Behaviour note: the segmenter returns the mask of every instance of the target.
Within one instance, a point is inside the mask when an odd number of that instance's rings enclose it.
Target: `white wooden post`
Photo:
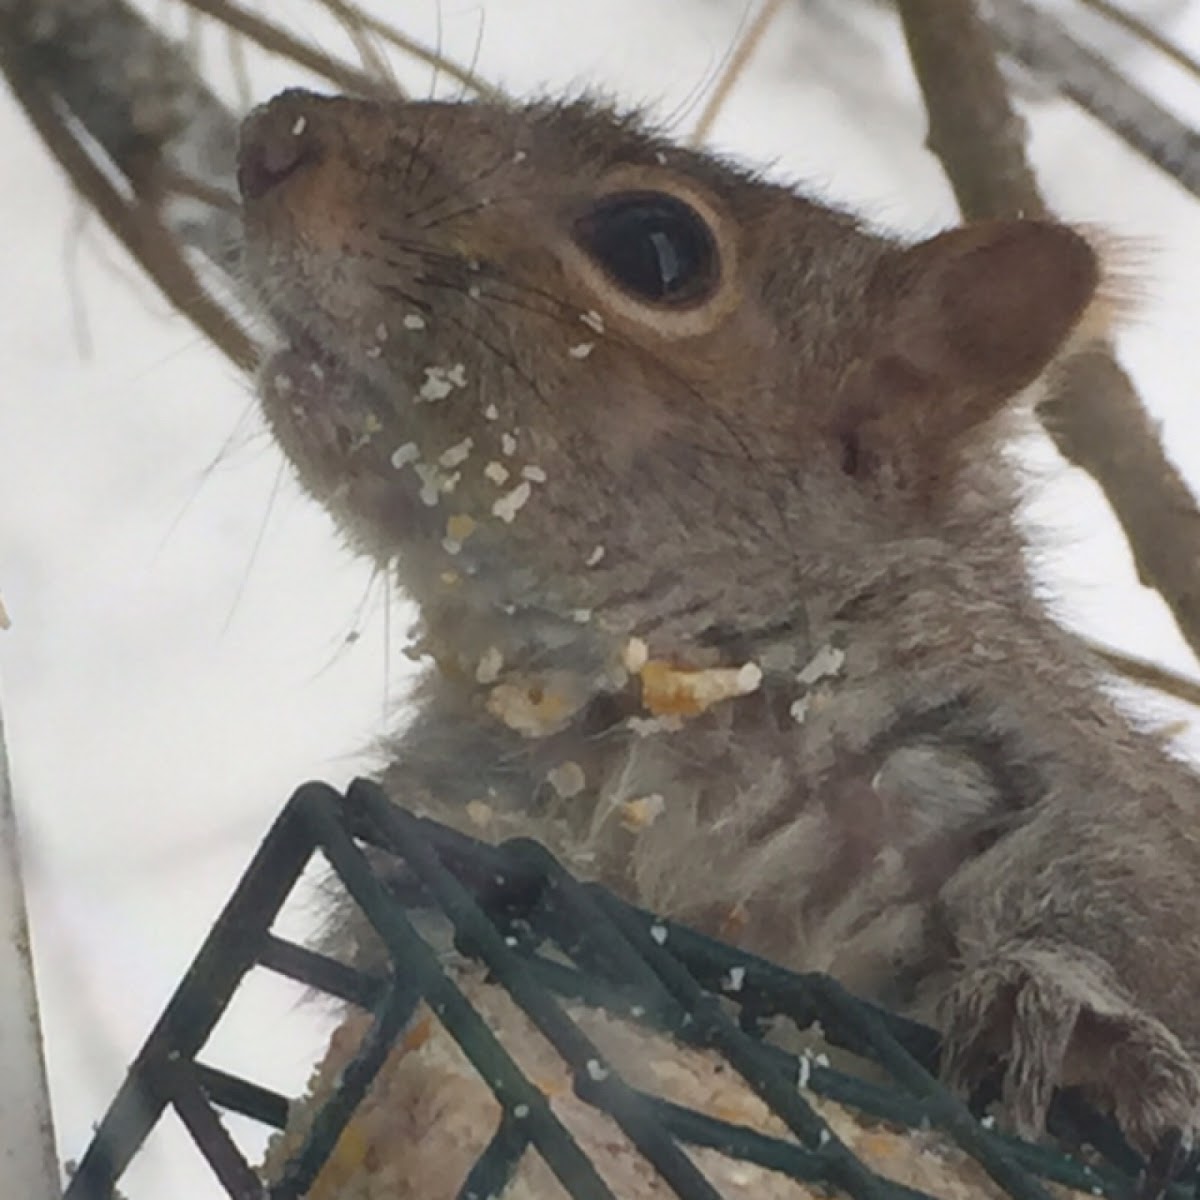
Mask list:
[[[5,748],[3,723],[0,715],[0,1194],[24,1200],[61,1200],[60,1176],[45,1072],[42,1039],[19,851],[19,840]]]

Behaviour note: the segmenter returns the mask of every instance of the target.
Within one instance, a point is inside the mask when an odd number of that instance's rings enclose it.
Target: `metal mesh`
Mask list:
[[[500,1196],[525,1151],[534,1146],[571,1196],[584,1200],[612,1200],[612,1194],[587,1156],[446,971],[443,958],[418,931],[421,910],[440,912],[453,927],[456,950],[482,962],[567,1063],[580,1097],[607,1112],[681,1199],[721,1200],[683,1147],[703,1147],[865,1200],[911,1200],[924,1194],[876,1175],[839,1139],[805,1097],[806,1091],[894,1124],[942,1129],[1013,1198],[1048,1200],[1048,1181],[1115,1198],[1131,1197],[1142,1162],[1107,1121],[1065,1092],[1054,1101],[1049,1127],[1063,1142],[1093,1146],[1088,1164],[987,1128],[935,1079],[937,1039],[933,1031],[854,998],[829,976],[793,973],[628,905],[597,886],[578,883],[540,845],[524,839],[490,847],[400,809],[374,784],[359,780],[343,796],[321,783],[300,787],[272,828],[138,1057],[72,1178],[66,1200],[105,1200],[167,1106],[173,1106],[229,1197],[297,1200],[310,1187],[401,1032],[424,999],[496,1096],[504,1115],[460,1190],[460,1199]],[[257,965],[373,1012],[370,1031],[278,1181],[265,1186],[225,1129],[219,1112],[235,1112],[280,1130],[287,1122],[288,1100],[246,1079],[206,1066],[198,1057],[246,973]],[[579,999],[723,1056],[793,1134],[795,1141],[769,1136],[660,1099],[626,1084],[565,1010],[559,998]],[[393,969],[387,977],[368,975],[274,935],[270,927],[315,852],[323,856],[382,939]],[[826,1040],[883,1069],[885,1084],[801,1059],[763,1040],[764,1022],[781,1017],[803,1030],[819,1022]],[[1170,1187],[1173,1198],[1198,1195],[1195,1172]]]

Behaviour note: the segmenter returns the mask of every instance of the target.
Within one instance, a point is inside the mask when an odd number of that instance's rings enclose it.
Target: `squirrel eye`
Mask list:
[[[605,196],[575,226],[576,239],[613,280],[640,299],[674,306],[696,302],[710,293],[719,275],[718,255],[712,234],[700,216],[687,204],[673,196],[654,192],[634,192]]]

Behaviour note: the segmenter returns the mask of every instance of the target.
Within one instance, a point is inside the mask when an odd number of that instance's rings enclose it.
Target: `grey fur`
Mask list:
[[[432,662],[382,778],[398,801],[491,836],[531,831],[575,867],[650,906],[937,1020],[948,1037],[947,1077],[963,1088],[1003,1060],[1006,1110],[1019,1130],[1037,1132],[1055,1083],[1082,1083],[1146,1149],[1176,1127],[1192,1142],[1200,1112],[1200,790],[1195,777],[1114,708],[1090,663],[1034,597],[1013,515],[1017,487],[1002,452],[1007,424],[1041,371],[1085,334],[1103,301],[1097,257],[1079,236],[1054,225],[1019,222],[978,227],[908,247],[806,197],[670,143],[595,104],[475,105],[374,104],[287,93],[249,119],[242,147],[248,267],[283,341],[263,371],[263,411],[302,480],[358,550],[396,570],[422,614],[418,640]],[[709,220],[724,269],[716,294],[683,317],[631,302],[591,264],[572,232],[597,195],[618,187],[670,191]],[[670,672],[751,666],[745,693],[693,714],[655,710],[641,646]]]

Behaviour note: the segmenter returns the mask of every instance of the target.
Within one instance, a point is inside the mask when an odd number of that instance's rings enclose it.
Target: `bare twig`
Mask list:
[[[235,274],[242,229],[237,209],[196,202],[167,203],[183,180],[193,180],[211,194],[236,197],[234,171],[238,122],[194,71],[183,53],[123,0],[0,0],[0,39],[15,70],[19,67],[26,95],[52,105],[55,120],[68,113],[109,160],[108,179],[124,177],[130,191],[155,208],[159,220],[186,245],[199,250],[222,271]]]
[[[1166,457],[1154,427],[1137,400],[1131,381],[1111,354],[1091,349],[1062,364],[1050,396],[1039,408],[1041,420],[1065,457],[1099,482],[1127,537],[1141,583],[1159,590],[1190,647],[1200,658],[1200,514],[1189,488],[1174,465]]]
[[[1009,103],[1007,87],[997,65],[988,30],[970,4],[952,0],[900,0],[899,8],[912,62],[925,98],[929,124],[927,147],[941,160],[963,215],[970,219],[1015,214],[1035,216],[1044,213],[1045,205],[1025,155],[1026,125]]]
[[[218,21],[270,52],[290,60],[348,92],[369,96],[393,93],[392,81],[379,78],[334,58],[318,48],[291,35],[287,30],[228,0],[185,0],[190,7]]]
[[[342,19],[349,19],[417,61],[423,62],[461,84],[467,91],[485,99],[504,100],[504,93],[468,68],[453,61],[439,51],[431,49],[405,34],[386,21],[362,10],[359,5],[342,0],[316,0]]]
[[[744,72],[768,29],[781,9],[783,0],[765,0],[754,20],[736,47],[705,105],[690,138],[691,145],[701,145],[706,139],[730,93]]]
[[[1144,658],[1126,653],[1087,639],[1080,639],[1089,651],[1111,670],[1135,683],[1158,691],[1195,706],[1200,706],[1200,681],[1163,667]]]
[[[1074,356],[1056,371],[1052,396],[1040,409],[1041,420],[1066,458],[1091,474],[1101,486],[1129,541],[1142,582],[1159,590],[1194,653],[1200,656],[1200,514],[1181,476],[1168,459],[1127,375],[1108,351],[1101,349]],[[968,219],[1043,212],[1045,206],[1024,157],[1022,125],[1011,109],[988,30],[971,0],[898,0],[899,9],[929,113],[931,149],[938,155]]]
[[[0,66],[14,94],[48,148],[86,199],[173,305],[188,318],[241,369],[251,371],[259,357],[255,345],[235,320],[208,294],[182,252],[179,242],[159,219],[150,204],[123,196],[92,158],[60,114],[41,80],[31,73],[4,38],[0,36]]]
[[[1192,76],[1200,77],[1200,62],[1186,53],[1175,43],[1145,22],[1108,0],[1080,0],[1081,4],[1095,11],[1130,34],[1136,39],[1153,48]]]
[[[986,0],[987,21],[1001,49],[1053,85],[1193,194],[1200,199],[1200,135],[1134,85],[1101,56],[1081,45],[1051,14],[1024,0]],[[947,11],[956,6],[958,0],[948,0]]]

